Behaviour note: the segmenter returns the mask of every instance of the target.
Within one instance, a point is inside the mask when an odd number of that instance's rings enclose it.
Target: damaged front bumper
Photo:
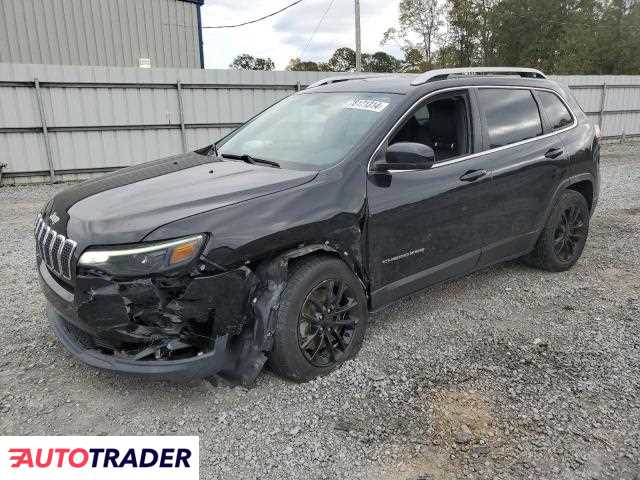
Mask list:
[[[258,348],[253,348],[251,299],[256,283],[254,274],[247,268],[194,277],[188,276],[181,279],[146,279],[118,282],[111,279],[89,275],[77,277],[74,291],[53,277],[44,263],[38,265],[40,282],[48,302],[48,318],[53,332],[69,352],[91,366],[124,373],[178,381],[221,375],[247,383],[253,381],[266,361],[266,355]]]
[[[91,337],[66,319],[50,305],[47,312],[49,322],[53,332],[67,350],[83,362],[91,366],[121,373],[151,377],[165,380],[182,381],[213,376],[227,368],[233,363],[227,350],[228,336],[218,337],[211,352],[180,360],[134,360],[102,353],[92,343]]]

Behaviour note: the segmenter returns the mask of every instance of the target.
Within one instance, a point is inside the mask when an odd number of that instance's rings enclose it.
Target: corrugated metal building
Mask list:
[[[205,0],[0,0],[0,63],[14,63],[107,66],[140,66],[140,59],[150,59],[152,67],[203,68],[202,38],[200,9]]]

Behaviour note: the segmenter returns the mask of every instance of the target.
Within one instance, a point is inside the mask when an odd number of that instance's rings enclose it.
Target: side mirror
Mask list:
[[[375,169],[376,171],[403,170],[426,170],[431,168],[435,162],[435,151],[430,147],[421,143],[405,142],[399,142],[387,147],[385,160],[377,164]]]

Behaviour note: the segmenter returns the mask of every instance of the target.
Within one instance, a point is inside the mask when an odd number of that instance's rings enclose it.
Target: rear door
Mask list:
[[[560,179],[563,162],[566,158],[561,136],[553,134],[543,113],[537,95],[532,89],[519,87],[479,87],[476,91],[483,121],[483,146],[486,163],[491,169],[493,191],[491,200],[493,216],[485,225],[487,242],[479,266],[489,265],[503,259],[520,256],[530,250],[537,239],[539,227],[543,222],[547,206]]]

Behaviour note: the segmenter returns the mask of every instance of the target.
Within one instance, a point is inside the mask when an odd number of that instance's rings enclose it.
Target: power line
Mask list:
[[[331,9],[335,1],[336,0],[331,0],[327,8],[321,18],[312,34],[306,44],[301,54],[300,59],[303,60],[304,55],[311,44],[320,27],[325,19],[328,13]]]
[[[206,26],[201,27],[204,29],[218,29],[233,28],[240,27],[256,23],[274,16],[285,11],[302,2],[304,0],[298,0],[290,4],[279,10],[259,18],[238,24],[230,25]]]

